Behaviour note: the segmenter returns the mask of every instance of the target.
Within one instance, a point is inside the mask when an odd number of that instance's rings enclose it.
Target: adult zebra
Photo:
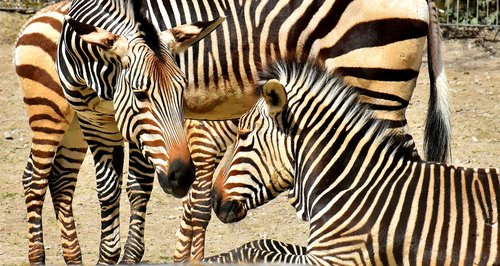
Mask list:
[[[46,167],[43,172],[50,172],[48,187],[51,193],[61,234],[62,252],[67,264],[81,263],[81,253],[76,231],[72,209],[72,203],[77,175],[86,152],[87,146],[74,113],[65,99],[55,69],[56,49],[64,18],[72,1],[63,1],[40,10],[24,26],[16,43],[15,56],[16,69],[24,95],[25,106],[29,117],[33,143],[30,155],[34,163],[41,163]],[[186,252],[188,258],[191,251],[191,241],[193,244],[193,256],[203,258],[204,233],[200,232],[205,229],[210,218],[210,197],[212,173],[226,148],[233,140],[236,133],[238,120],[208,121],[186,120],[184,125],[189,147],[196,170],[196,178],[183,205],[184,211],[179,237],[179,243],[188,243],[188,245],[179,247],[177,253]],[[58,132],[48,132],[47,128],[62,129],[69,126],[61,137]],[[26,168],[25,178],[30,178],[32,174],[30,168]],[[135,215],[130,223],[136,223],[142,216]],[[39,155],[48,152],[50,156],[44,158]],[[56,155],[50,152],[58,150]],[[193,236],[193,240],[184,238]],[[51,159],[52,163],[44,162]],[[41,141],[45,145],[38,145]]]
[[[81,254],[75,230],[71,206],[77,175],[88,144],[93,154],[96,167],[98,195],[101,203],[101,239],[99,263],[116,263],[120,255],[118,210],[123,162],[123,137],[129,141],[129,177],[127,187],[132,208],[132,220],[122,262],[135,262],[141,258],[144,250],[143,236],[145,209],[151,189],[155,169],[164,189],[178,197],[184,196],[194,180],[194,165],[191,161],[184,132],[177,132],[168,125],[183,117],[179,109],[166,109],[170,102],[181,101],[186,78],[174,63],[174,56],[212,31],[222,20],[192,25],[181,25],[159,33],[147,18],[139,0],[133,3],[123,2],[121,6],[113,6],[110,14],[117,15],[122,11],[123,19],[110,26],[117,34],[79,21],[67,15],[65,25],[79,34],[69,45],[84,41],[90,50],[95,51],[99,47],[105,65],[93,64],[89,59],[74,57],[68,53],[59,54],[78,61],[82,60],[90,64],[93,71],[109,71],[108,64],[120,63],[120,69],[114,70],[112,91],[96,91],[83,85],[77,87],[66,84],[64,95],[56,77],[54,63],[63,13],[67,11],[69,2],[59,3],[44,10],[28,22],[17,42],[15,59],[16,69],[25,94],[24,98],[30,118],[30,126],[33,132],[31,152],[23,177],[28,215],[30,263],[36,264],[45,262],[41,216],[43,201],[48,185],[51,191],[61,232],[64,256],[67,263],[81,263]],[[95,82],[85,71],[72,69],[72,76],[61,76],[64,81],[80,81],[84,79],[90,83]],[[111,99],[97,93],[108,93]],[[69,43],[60,43],[63,49]],[[70,100],[71,109],[64,97]],[[83,142],[82,131],[86,137]]]
[[[293,47],[294,53],[301,57],[316,56],[328,66],[337,69],[365,94],[364,100],[378,109],[379,116],[395,122],[394,127],[405,127],[404,111],[413,90],[420,66],[422,49],[427,35],[429,42],[429,55],[431,59],[432,95],[429,124],[437,126],[430,129],[427,135],[432,140],[432,133],[442,133],[443,137],[434,138],[441,144],[430,145],[438,150],[435,160],[441,160],[446,156],[448,134],[447,109],[444,92],[446,88],[442,86],[445,79],[439,51],[439,35],[433,2],[416,1],[395,4],[388,1],[378,3],[358,1],[308,1],[292,2],[264,1],[260,2],[246,1],[239,3],[213,1],[209,3],[194,1],[190,2],[174,1],[165,6],[162,1],[148,1],[147,5],[154,24],[163,29],[182,23],[226,15],[228,23],[209,40],[203,41],[185,56],[179,55],[180,66],[188,74],[188,86],[185,96],[185,109],[187,117],[218,119],[237,117],[254,103],[258,95],[253,89],[257,71],[270,60],[279,56],[290,56],[286,47]],[[79,14],[93,24],[102,26],[107,29],[108,6],[102,1],[78,1],[72,8],[74,14]],[[203,251],[199,249],[200,245],[191,250],[182,249],[191,247],[189,226],[180,229],[184,237],[179,243],[176,260],[184,260],[190,252],[193,258],[203,257]],[[104,84],[112,80],[105,71],[89,78],[91,84]],[[373,60],[369,66],[355,59],[361,54],[373,54]],[[91,8],[102,7],[97,19],[89,17]],[[208,220],[199,217],[202,230],[196,230],[202,233]],[[190,200],[190,202],[208,202],[207,198]],[[245,51],[241,57],[238,53],[232,53],[231,49]],[[363,37],[363,42],[356,42],[360,35],[371,34]],[[73,35],[71,31],[63,34],[63,39]],[[140,197],[150,194],[131,191]],[[395,28],[405,28],[405,30],[393,32]],[[65,77],[71,77],[74,73],[69,71]],[[206,193],[195,193],[191,195],[209,195]],[[112,68],[114,61],[105,65]],[[83,62],[77,62],[71,67],[78,66]],[[94,53],[104,51],[93,48]],[[393,58],[391,62],[381,59]],[[381,92],[381,84],[386,85]],[[204,239],[202,234],[198,239]],[[94,58],[95,54],[87,58]]]
[[[387,121],[377,118],[370,106],[362,103],[360,94],[324,69],[311,64],[281,61],[274,64],[262,77],[263,97],[240,121],[237,138],[232,154],[222,168],[214,189],[213,209],[222,222],[234,222],[244,218],[248,210],[263,204],[285,190],[289,190],[289,199],[300,217],[311,224],[306,254],[292,255],[281,251],[279,244],[265,245],[260,242],[249,244],[225,254],[206,260],[223,261],[230,260],[280,262],[325,265],[365,264],[398,265],[449,265],[460,264],[496,265],[500,263],[500,232],[497,227],[500,210],[500,169],[473,169],[422,161],[416,152],[412,136],[397,133]],[[285,250],[304,250],[292,246]]]

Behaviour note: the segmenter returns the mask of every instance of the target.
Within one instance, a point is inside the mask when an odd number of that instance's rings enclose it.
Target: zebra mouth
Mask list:
[[[214,210],[218,218],[224,223],[232,223],[237,222],[245,218],[247,213],[247,211],[244,205],[241,201],[229,200],[231,201],[227,201],[223,202],[219,205]]]
[[[191,160],[189,165],[185,165],[181,162],[176,160],[171,163],[169,169],[168,174],[161,170],[157,169],[156,171],[159,183],[161,187],[165,193],[173,195],[174,197],[179,198],[186,196],[195,178],[195,168],[193,163]]]

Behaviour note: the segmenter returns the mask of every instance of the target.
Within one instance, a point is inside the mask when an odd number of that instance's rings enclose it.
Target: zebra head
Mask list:
[[[118,128],[124,138],[138,147],[149,162],[155,169],[160,185],[164,191],[177,197],[181,197],[186,194],[195,177],[195,168],[190,156],[185,133],[183,129],[183,92],[186,85],[186,76],[175,63],[175,56],[210,33],[222,22],[224,18],[208,22],[200,22],[189,25],[183,25],[161,32],[147,21],[137,22],[134,32],[123,35],[118,35],[98,27],[82,23],[66,15],[66,21],[82,40],[87,43],[104,58],[118,65],[113,96],[113,107]]]
[[[245,218],[247,210],[261,205],[274,198],[279,194],[292,186],[294,173],[293,162],[290,149],[291,141],[285,125],[288,123],[286,113],[287,99],[283,85],[275,79],[271,79],[264,84],[262,91],[263,96],[252,109],[243,115],[240,119],[237,139],[232,150],[228,150],[225,157],[219,166],[217,178],[214,184],[212,205],[215,212],[220,220],[224,222],[235,222]]]

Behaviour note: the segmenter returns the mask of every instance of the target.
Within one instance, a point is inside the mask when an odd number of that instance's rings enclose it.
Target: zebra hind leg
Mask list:
[[[62,140],[63,136],[69,125],[63,118],[52,119],[51,115],[58,116],[47,110],[44,115],[32,116],[39,119],[30,118],[30,126],[32,130],[32,144],[26,168],[23,174],[22,181],[24,189],[25,199],[27,210],[27,216],[29,236],[29,251],[28,256],[30,264],[45,264],[45,254],[43,240],[42,215],[43,204],[49,181],[53,166],[53,161],[56,155],[57,148]],[[29,114],[33,114],[30,105],[27,109]],[[59,121],[53,125],[54,121]]]
[[[67,264],[81,264],[82,260],[80,246],[78,241],[72,207],[73,197],[77,180],[77,176],[87,151],[87,144],[84,140],[77,119],[74,119],[69,129],[64,134],[62,141],[57,150],[49,180],[49,187],[60,232],[63,255],[64,259]]]
[[[144,254],[145,248],[144,233],[147,204],[150,199],[154,178],[154,169],[148,162],[136,145],[129,143],[129,171],[127,184],[126,188],[131,210],[130,220],[127,240],[124,249],[124,254],[119,264],[134,264],[140,262]]]

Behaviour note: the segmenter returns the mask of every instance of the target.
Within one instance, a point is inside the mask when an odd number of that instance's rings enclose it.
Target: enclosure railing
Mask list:
[[[453,26],[483,26],[500,27],[500,23],[499,19],[500,13],[500,0],[435,0],[440,12],[440,21],[442,25]],[[7,11],[15,11],[29,13],[33,12],[49,4],[60,1],[62,0],[0,0],[0,10]]]
[[[440,12],[440,21],[442,25],[453,26],[484,26],[499,27],[500,25],[499,21],[500,11],[500,0],[435,0]]]

